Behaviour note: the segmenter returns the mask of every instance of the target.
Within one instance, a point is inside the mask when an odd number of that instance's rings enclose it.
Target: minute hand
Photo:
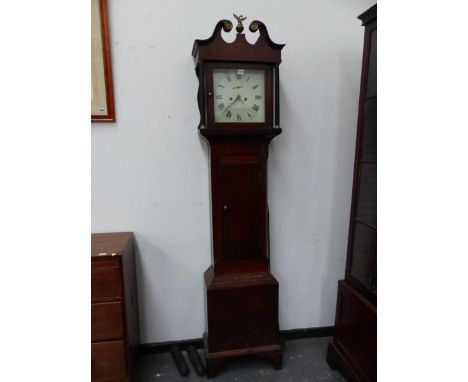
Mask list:
[[[224,110],[224,112],[228,110],[233,104],[239,100],[240,100],[240,95],[238,95],[233,101],[228,104],[228,105]]]

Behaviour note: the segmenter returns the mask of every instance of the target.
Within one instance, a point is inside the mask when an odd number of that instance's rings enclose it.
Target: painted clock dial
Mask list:
[[[213,89],[214,115],[216,123],[265,123],[265,71],[260,69],[254,69],[224,68],[224,69],[213,69]]]

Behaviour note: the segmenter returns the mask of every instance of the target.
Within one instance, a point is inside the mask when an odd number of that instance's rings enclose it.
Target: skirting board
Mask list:
[[[169,352],[172,346],[177,345],[182,350],[186,350],[188,346],[192,345],[200,349],[204,347],[203,340],[202,338],[194,338],[196,339],[191,339],[175,341],[162,342],[158,343],[140,344],[139,349],[139,354],[145,354]],[[307,328],[284,330],[280,331],[281,337],[285,340],[297,339],[315,337],[321,337],[334,336],[335,332],[335,326],[326,326],[324,327]]]

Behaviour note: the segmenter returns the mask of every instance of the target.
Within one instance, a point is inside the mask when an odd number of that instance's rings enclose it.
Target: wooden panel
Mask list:
[[[124,378],[127,373],[124,343],[123,341],[110,341],[112,342],[91,343],[91,374],[93,382],[102,381],[118,381]]]
[[[135,254],[132,246],[127,255],[122,257],[123,280],[124,290],[125,309],[124,314],[126,318],[126,342],[130,360],[128,374],[132,373],[133,367],[136,363],[138,353],[139,339],[139,328],[138,309],[137,282],[135,264]]]
[[[120,266],[121,258],[120,256],[101,256],[99,257],[92,257],[91,266],[94,267],[99,267],[116,266]]]
[[[376,227],[377,225],[377,166],[373,164],[364,163],[360,165],[359,178],[357,197],[356,218],[366,224]]]
[[[376,307],[371,304],[358,293],[346,281],[340,281],[339,285],[336,322],[336,336],[334,341],[347,357],[349,362],[358,374],[365,375],[371,380],[376,380],[377,370],[377,343],[376,339],[377,331],[377,319]]]
[[[223,239],[223,260],[238,260],[259,258],[261,250],[260,222],[260,215],[261,197],[260,188],[261,176],[260,163],[257,161],[240,161],[238,162],[222,162],[220,166],[221,192],[222,227]]]
[[[370,32],[370,42],[369,61],[369,65],[367,75],[366,96],[373,96],[377,95],[377,29]]]
[[[265,271],[268,269],[267,249],[267,210],[266,201],[267,193],[266,178],[266,164],[268,153],[268,145],[264,142],[238,142],[234,143],[222,142],[211,144],[212,217],[214,267],[219,274]]]
[[[355,237],[353,248],[353,254],[352,263],[350,271],[350,274],[368,288],[370,289],[371,287],[374,265],[374,260],[377,249],[377,237],[376,230],[363,224],[356,223],[354,231]]]
[[[115,233],[100,233],[92,234],[91,247],[91,257],[99,257],[99,254],[104,253],[108,255],[112,255],[114,253],[120,255],[127,251],[131,247],[133,234],[130,232],[119,232]]]
[[[91,278],[92,284],[91,286],[92,302],[103,302],[119,300],[122,298],[121,273],[120,267],[114,266],[109,266],[107,267],[92,267],[91,272]]]
[[[97,341],[117,339],[121,339],[124,334],[123,315],[121,302],[113,302],[111,303],[104,303],[92,304],[91,309],[92,319],[91,333],[92,341]]]
[[[373,98],[368,100],[364,102],[363,109],[363,118],[362,137],[362,141],[360,151],[360,160],[363,161],[375,163],[377,162],[377,99]]]
[[[209,349],[210,353],[236,349],[274,345],[279,343],[278,309],[278,283],[270,273],[258,273],[260,274],[233,275],[217,277],[213,279],[206,278],[207,286]]]

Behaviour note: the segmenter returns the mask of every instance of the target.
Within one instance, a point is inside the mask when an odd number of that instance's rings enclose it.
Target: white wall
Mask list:
[[[200,337],[204,328],[204,290],[202,274],[210,264],[210,228],[207,148],[196,132],[199,116],[196,101],[197,84],[191,52],[194,39],[209,38],[218,19],[231,18],[232,12],[248,15],[247,26],[253,18],[263,20],[274,42],[285,43],[281,68],[281,123],[284,132],[270,144],[269,171],[269,194],[272,272],[280,283],[280,329],[334,325],[337,283],[344,275],[346,249],[363,38],[363,30],[356,16],[374,4],[374,0],[319,0],[261,1],[239,0],[235,3],[226,1],[109,0],[109,18],[117,123],[92,125],[92,232],[134,231],[138,248],[137,263],[142,343],[166,341]]]

